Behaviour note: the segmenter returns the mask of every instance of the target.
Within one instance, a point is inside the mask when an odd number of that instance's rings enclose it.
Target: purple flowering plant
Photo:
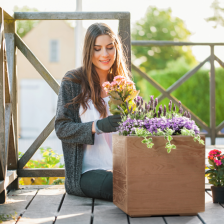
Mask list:
[[[163,136],[167,140],[166,147],[169,154],[171,150],[176,148],[175,144],[171,144],[172,135],[179,135],[192,136],[194,139],[194,141],[198,141],[200,144],[204,144],[204,141],[200,139],[200,131],[194,120],[191,120],[191,116],[189,112],[185,111],[184,113],[180,100],[179,103],[179,108],[178,112],[175,104],[172,108],[172,101],[169,102],[168,111],[165,105],[164,106],[160,105],[157,111],[158,100],[156,97],[155,101],[153,96],[150,97],[150,102],[143,104],[143,97],[138,96],[134,100],[136,106],[134,109],[127,106],[128,113],[125,113],[122,108],[118,106],[121,111],[122,120],[119,124],[118,130],[120,135],[127,136],[134,136],[145,137],[141,142],[147,144],[147,148],[152,148],[153,145],[151,136]]]

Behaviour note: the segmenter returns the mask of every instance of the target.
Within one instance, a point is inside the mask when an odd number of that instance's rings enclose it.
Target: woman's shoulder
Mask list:
[[[82,77],[83,71],[82,67],[78,67],[80,68],[73,69],[66,72],[62,80],[62,82],[71,82],[75,84],[81,84]]]

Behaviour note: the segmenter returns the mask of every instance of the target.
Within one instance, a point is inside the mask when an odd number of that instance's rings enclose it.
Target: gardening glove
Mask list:
[[[97,121],[97,125],[98,129],[102,130],[101,131],[106,133],[111,132],[115,132],[117,131],[116,128],[117,127],[119,126],[118,122],[121,122],[121,116],[119,115],[111,115],[113,116],[109,116],[103,119]]]

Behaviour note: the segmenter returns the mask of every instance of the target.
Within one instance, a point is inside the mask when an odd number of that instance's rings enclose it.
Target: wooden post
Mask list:
[[[211,50],[210,65],[211,63],[210,72],[210,121],[211,139],[211,145],[215,145],[215,135],[216,129],[215,131],[216,125],[216,120],[215,103],[215,73],[214,62],[215,58],[214,53],[214,45],[210,45]]]
[[[4,64],[4,41],[5,43],[4,34],[4,20],[3,11],[1,7],[0,10],[0,41],[1,39],[0,46],[0,94],[0,181],[3,181],[3,185],[4,187],[0,194],[0,203],[4,203],[6,199],[6,191],[5,187],[6,169],[5,153],[5,90],[4,88],[5,84],[4,75],[5,71]]]
[[[7,53],[8,71],[9,77],[10,93],[12,108],[12,118],[11,118],[9,142],[8,151],[8,169],[17,169],[18,163],[18,108],[17,83],[16,62],[16,54],[15,39],[15,35],[14,35],[16,30],[15,21],[14,19],[8,19],[10,20],[5,20],[5,29],[6,47]],[[17,178],[9,185],[8,189],[18,189],[19,187],[19,179]]]
[[[131,72],[131,41],[130,24],[130,12],[126,17],[125,19],[121,19],[119,20],[118,33],[120,35],[124,51],[124,53],[127,58],[127,65],[130,72]]]

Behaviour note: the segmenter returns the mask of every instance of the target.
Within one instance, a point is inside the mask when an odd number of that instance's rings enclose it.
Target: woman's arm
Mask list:
[[[73,105],[69,105],[69,107],[68,108],[64,107],[67,103],[71,102],[71,101],[75,96],[79,94],[80,86],[80,85],[70,81],[65,80],[67,81],[62,81],[61,86],[59,92],[57,106],[55,121],[55,129],[57,137],[63,142],[68,143],[73,143],[86,144],[93,145],[94,143],[95,131],[93,123],[93,121],[85,123],[80,123],[76,122],[80,119],[79,116],[79,111],[74,109]]]

